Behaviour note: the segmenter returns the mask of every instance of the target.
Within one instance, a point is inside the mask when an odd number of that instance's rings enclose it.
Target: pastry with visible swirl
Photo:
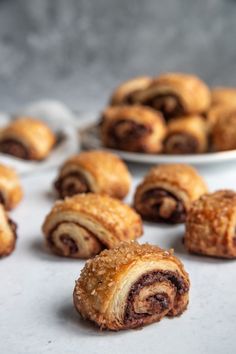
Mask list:
[[[231,258],[236,258],[236,236],[235,232],[236,222],[236,192],[229,190],[221,190],[216,192],[202,196],[202,197],[194,202],[189,210],[186,222],[186,229],[184,241],[184,244],[187,250],[193,253],[216,257]]]
[[[170,164],[168,165],[160,165],[151,169],[142,182],[136,189],[134,200],[134,207],[143,219],[158,222],[173,224],[182,223],[185,221],[187,212],[193,201],[197,199],[203,194],[207,192],[207,187],[201,176],[197,173],[195,169],[190,166],[182,164]]]
[[[156,153],[162,149],[162,142],[164,138],[166,130],[166,127],[161,114],[147,107],[138,106],[134,105],[135,106],[115,106],[109,107],[104,111],[101,128],[101,136],[104,146],[117,149],[134,152]]]
[[[9,255],[14,251],[16,242],[16,224],[8,217],[7,213],[2,205],[0,203],[0,257],[8,256]]]
[[[236,107],[236,88],[230,87],[216,87],[211,90],[212,104],[213,106],[217,105],[221,105],[221,104],[225,105],[232,106]]]
[[[133,102],[132,98],[134,94],[148,87],[150,84],[152,80],[151,78],[147,76],[142,76],[144,77],[139,77],[131,79],[123,83],[115,89],[110,100],[110,104],[113,105],[122,105],[132,104]]]
[[[123,243],[117,248],[110,250],[106,250],[102,252],[92,260],[87,261],[85,266],[81,273],[80,277],[76,282],[73,296],[75,307],[84,319],[88,319],[94,322],[102,329],[118,330],[141,327],[161,320],[165,316],[173,317],[181,315],[186,309],[189,301],[189,291],[190,283],[188,275],[185,270],[183,265],[179,259],[173,255],[173,250],[166,251],[158,247],[147,244],[140,245],[134,241],[127,243]]]
[[[122,241],[126,241],[133,240],[142,235],[142,222],[140,217],[134,210],[117,199],[104,195],[89,193],[87,194],[79,194],[61,201],[57,202],[48,215],[43,225],[43,231],[45,235],[47,244],[52,251],[61,256],[76,258],[89,258],[99,253],[102,249],[116,247]]]
[[[52,148],[55,143],[55,137],[53,133],[45,123],[39,120],[33,118],[27,117],[19,117],[14,120],[4,128],[0,131],[0,152],[7,154],[12,155],[18,158],[26,160],[42,160],[46,158],[49,154]]]
[[[164,141],[164,152],[168,154],[191,154],[202,153],[206,151],[208,144],[207,127],[206,123],[202,117],[197,115],[190,116],[186,116],[175,119],[170,121],[167,126],[167,133],[166,137]]]
[[[166,120],[184,115],[195,114],[201,114],[207,111],[210,105],[211,99],[210,91],[206,84],[196,76],[182,73],[167,73],[161,75],[153,80],[149,86],[133,95],[133,101],[138,104],[147,105],[161,112]]]
[[[2,164],[0,164],[0,204],[1,204],[6,208],[4,209],[10,210],[16,207],[21,200],[23,195],[23,193],[19,178],[15,171],[13,169]]]
[[[128,194],[131,182],[131,177],[127,167],[121,159],[117,156],[108,152],[95,150],[93,151],[83,152],[68,159],[61,168],[57,179],[55,183],[55,186],[61,198],[74,195],[80,193],[87,193],[89,192],[105,194],[115,198],[122,199]]]
[[[232,150],[236,149],[236,107],[231,106],[231,107],[223,105],[218,105],[220,106],[213,107],[208,116],[208,120],[211,127],[211,138],[212,150],[217,151],[221,151]]]

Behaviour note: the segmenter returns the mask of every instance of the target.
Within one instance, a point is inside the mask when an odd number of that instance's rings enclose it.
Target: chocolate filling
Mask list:
[[[1,203],[4,207],[5,205],[5,200],[2,193],[0,191],[0,205]]]
[[[68,247],[71,255],[78,252],[78,250],[79,250],[77,245],[75,241],[67,234],[64,234],[60,236],[60,239],[63,244]]]
[[[108,134],[111,140],[112,145],[121,149],[129,149],[130,144],[135,144],[135,146],[139,146],[139,150],[137,149],[139,151],[143,151],[142,147],[135,139],[139,139],[148,135],[152,132],[151,128],[146,126],[142,124],[139,124],[131,120],[124,120],[126,119],[118,121],[111,126],[109,131]]]
[[[90,192],[90,189],[88,184],[86,180],[83,175],[78,172],[72,172],[67,175],[62,177],[60,177],[55,181],[54,185],[59,194],[61,198],[64,198],[68,196],[72,196],[76,194],[82,193],[86,193]],[[69,177],[73,177],[77,179],[77,183],[74,183],[73,180],[69,183],[65,183],[68,178],[71,178]]]
[[[146,301],[151,301],[151,304],[154,311],[153,313],[136,313],[134,310],[134,301],[136,296],[138,296],[141,289],[147,286],[149,286],[155,283],[159,283],[165,281],[169,281],[171,286],[175,287],[178,294],[181,295],[188,291],[189,287],[187,283],[184,281],[183,277],[174,272],[170,271],[154,271],[144,275],[137,281],[133,284],[130,290],[127,300],[125,313],[124,318],[124,323],[126,324],[136,322],[138,326],[138,324],[142,323],[145,318],[152,315],[161,313],[170,307],[168,294],[161,292],[157,294],[151,296],[146,299]]]
[[[7,139],[0,142],[0,151],[3,153],[15,156],[15,157],[27,160],[31,160],[30,159],[29,153],[27,149],[21,142],[11,139]]]
[[[182,201],[178,198],[172,193],[161,188],[155,188],[145,192],[142,197],[141,203],[143,203],[141,213],[147,220],[154,221],[169,223],[173,224],[178,223],[183,223],[186,218],[186,211]],[[166,207],[164,210],[165,204],[166,202]],[[170,204],[168,208],[168,203]]]
[[[175,133],[173,134],[168,136],[164,142],[164,150],[166,153],[177,154],[186,154],[197,153],[198,151],[198,141],[192,136],[188,134],[181,133],[177,134]]]
[[[179,98],[174,94],[168,93],[170,94],[158,94],[158,95],[151,98],[144,102],[144,104],[150,106],[154,109],[162,112],[163,115],[166,120],[170,120],[172,118],[179,116],[184,115],[184,109],[182,104],[181,103]]]

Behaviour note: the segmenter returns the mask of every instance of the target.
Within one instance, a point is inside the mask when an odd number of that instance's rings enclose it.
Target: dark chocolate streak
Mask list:
[[[177,154],[185,154],[196,153],[198,150],[198,140],[189,134],[185,134],[184,132],[181,134],[176,134],[174,133],[169,135],[164,142],[164,148],[166,153]],[[182,136],[183,136],[182,141],[179,141],[173,144],[171,144],[171,150],[168,149],[168,145],[171,140],[175,135]]]
[[[86,193],[90,192],[90,189],[88,184],[85,178],[78,172],[72,172],[62,177],[60,177],[55,181],[54,185],[59,194],[61,198],[63,198],[67,196],[72,196],[79,193]],[[68,178],[71,178],[69,177],[74,177],[78,179],[80,183],[80,187],[78,190],[78,186],[76,186],[73,182],[69,184],[68,184],[66,188],[63,186],[63,182]]]
[[[21,142],[11,139],[7,139],[0,142],[0,151],[3,153],[15,156],[16,157],[27,160],[31,160],[30,159],[29,153],[27,149]]]
[[[5,205],[5,201],[3,196],[1,192],[0,193],[0,204]]]
[[[151,221],[156,221],[172,223],[181,223],[185,221],[186,217],[186,211],[183,204],[181,200],[176,197],[175,195],[170,192],[160,188],[155,188],[145,192],[142,197],[142,202],[144,205],[145,214],[145,218],[146,218]],[[175,200],[176,202],[176,207],[168,219],[164,218],[159,215],[159,210],[162,203],[164,197],[169,197]],[[156,199],[156,202],[149,207],[148,202],[149,199]]]
[[[68,247],[69,247],[70,253],[71,254],[77,253],[79,250],[79,249],[75,241],[67,234],[64,234],[60,236],[60,239],[62,243]]]
[[[115,145],[121,148],[125,148],[129,142],[132,142],[141,137],[143,137],[151,133],[151,128],[146,126],[142,124],[139,124],[133,121],[124,119],[117,122],[112,125],[108,133],[110,137]]]
[[[176,288],[177,293],[181,295],[189,290],[189,285],[184,281],[183,277],[176,273],[171,271],[154,271],[144,275],[132,285],[127,300],[126,308],[124,317],[124,321],[126,324],[133,321],[140,322],[147,317],[155,314],[156,313],[161,313],[169,307],[169,300],[168,295],[162,292],[151,296],[146,300],[152,302],[154,306],[152,307],[156,310],[153,314],[145,313],[135,313],[133,304],[135,298],[139,293],[142,288],[149,286],[155,283],[160,283],[164,281],[169,281],[171,286]]]
[[[169,120],[174,117],[183,115],[185,113],[184,110],[183,106],[180,101],[180,100],[177,95],[173,94],[169,93],[171,94],[158,94],[158,95],[151,98],[144,102],[144,104],[150,106],[155,109],[162,112],[163,115],[166,120]]]

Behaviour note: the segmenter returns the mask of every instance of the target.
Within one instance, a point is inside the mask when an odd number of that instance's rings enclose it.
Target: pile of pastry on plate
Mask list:
[[[149,220],[155,223],[165,223],[170,224],[185,223],[184,247],[190,252],[209,256],[227,258],[236,258],[235,226],[236,222],[236,192],[225,190],[209,193],[205,182],[192,167],[182,164],[159,165],[151,169],[136,189],[133,199],[133,208],[120,201],[128,194],[132,178],[125,164],[115,155],[102,151],[89,151],[70,157],[60,168],[54,187],[57,191],[59,199],[46,217],[42,227],[47,247],[58,256],[88,259],[75,286],[73,295],[75,307],[83,317],[95,322],[100,328],[116,330],[140,327],[160,320],[165,316],[173,317],[180,315],[186,310],[189,300],[190,279],[182,263],[174,254],[173,250],[165,250],[149,244],[139,244],[135,240],[143,234],[143,220]],[[1,165],[0,170],[0,251],[1,256],[8,255],[13,251],[16,241],[16,225],[9,218],[6,210],[12,208],[20,201],[22,194],[19,180],[13,170]]]
[[[99,126],[102,144],[106,147],[119,150],[155,154],[159,153],[170,154],[197,154],[209,152],[215,152],[236,149],[236,88],[219,87],[211,89],[200,79],[194,75],[179,73],[167,73],[155,78],[147,77],[138,77],[121,84],[113,93],[108,106],[103,112]]]

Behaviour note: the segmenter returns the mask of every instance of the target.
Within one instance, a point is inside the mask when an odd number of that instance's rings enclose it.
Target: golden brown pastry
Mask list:
[[[80,278],[77,280],[74,291],[74,305],[84,319],[88,319],[94,322],[102,329],[119,330],[124,329],[141,327],[148,324],[159,321],[165,316],[174,317],[182,314],[188,305],[190,281],[188,275],[179,259],[173,255],[173,250],[166,251],[158,247],[147,244],[140,245],[134,241],[127,243],[123,243],[117,248],[110,250],[105,250],[93,259],[86,262],[85,266],[81,273]]]
[[[212,105],[217,105],[221,104],[228,105],[236,107],[236,88],[230,87],[216,87],[211,90]]]
[[[55,186],[61,198],[74,195],[80,193],[86,193],[91,192],[105,194],[115,198],[122,199],[128,194],[131,183],[131,178],[128,169],[122,160],[117,156],[108,152],[102,151],[95,151],[83,152],[68,159],[61,168],[59,175],[55,183]]]
[[[18,158],[28,160],[42,160],[46,158],[49,154],[52,148],[55,143],[55,137],[53,133],[45,123],[39,120],[33,118],[27,117],[19,117],[6,126],[0,133],[0,152],[12,155]]]
[[[231,150],[236,149],[236,107],[231,107],[222,105],[218,105],[220,106],[213,107],[208,116],[208,120],[211,127],[211,135],[212,151],[220,151]]]
[[[195,115],[191,115],[178,118],[170,121],[167,126],[167,133],[166,137],[164,141],[164,152],[168,154],[191,154],[202,153],[206,151],[208,146],[208,137],[207,126],[205,120],[201,116]]]
[[[162,149],[162,142],[164,138],[166,130],[165,124],[162,118],[162,116],[153,110],[147,107],[137,106],[119,106],[109,107],[104,111],[101,129],[101,136],[104,146],[117,149],[134,152],[156,153]]]
[[[194,202],[189,210],[186,222],[186,231],[184,241],[185,246],[187,250],[194,253],[217,257],[230,258],[236,258],[236,235],[235,231],[236,223],[236,192],[229,190],[221,190],[216,192],[202,196],[202,197]]]
[[[115,89],[110,100],[110,104],[113,105],[132,104],[132,98],[133,94],[138,92],[143,89],[144,89],[149,86],[152,80],[151,78],[147,76],[142,76],[144,77],[140,77],[134,78],[123,83]]]
[[[7,213],[2,205],[0,203],[0,257],[6,256],[11,254],[15,248],[16,240],[16,224],[8,217]]]
[[[192,202],[197,199],[203,194],[207,192],[207,187],[202,177],[198,175],[196,170],[189,165],[179,164],[170,164],[168,165],[160,165],[152,168],[143,181],[136,189],[134,200],[134,208],[142,215],[143,219],[158,222],[170,223],[171,224],[182,223],[185,221],[187,212]]]
[[[207,111],[210,105],[211,99],[210,91],[209,90],[205,83],[196,76],[182,73],[166,73],[154,79],[149,86],[133,95],[133,102],[143,105],[147,105],[157,110],[162,112],[166,120],[180,116],[192,114],[201,114]]]
[[[2,164],[0,164],[0,204],[1,204],[6,208],[4,209],[10,210],[16,207],[19,202],[21,201],[23,194],[23,193],[19,178],[15,171],[13,169]]]
[[[116,246],[122,241],[127,241],[135,239],[142,235],[142,223],[138,214],[127,205],[116,199],[103,195],[89,193],[87,194],[79,194],[75,196],[56,203],[52,210],[46,218],[43,227],[43,231],[45,235],[47,244],[52,251],[61,256],[77,258],[88,258],[97,254],[104,248],[111,248]]]

